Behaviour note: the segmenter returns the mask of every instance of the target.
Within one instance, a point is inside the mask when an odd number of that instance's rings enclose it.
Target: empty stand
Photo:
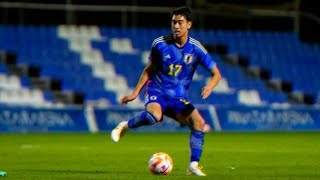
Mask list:
[[[61,84],[61,90],[68,92],[72,91],[84,94],[85,103],[102,101],[109,105],[116,105],[122,96],[131,92],[135,86],[144,67],[148,60],[149,52],[153,39],[170,33],[170,29],[152,28],[123,28],[88,26],[72,26],[62,25],[57,27],[53,26],[21,26],[1,25],[0,30],[0,50],[16,53],[17,65],[39,68],[39,77],[59,80]],[[195,30],[191,30],[191,36],[197,39],[205,45],[223,45],[228,48],[223,50],[230,54],[238,54],[248,58],[248,67],[257,67],[268,70],[271,79],[278,79],[291,82],[293,90],[318,96],[320,87],[320,79],[316,78],[320,62],[320,50],[318,45],[312,44],[305,44],[300,41],[297,34],[290,32],[261,32],[239,31],[205,30]],[[197,71],[190,88],[190,100],[194,103],[263,105],[268,104],[289,103],[286,92],[276,91],[268,87],[264,80],[269,79],[260,79],[249,76],[242,67],[227,63],[216,53],[210,52],[221,71],[223,77],[222,81],[207,100],[201,100],[200,96],[202,88],[208,80],[210,74],[200,67]],[[33,80],[25,75],[19,77],[10,75],[12,68],[3,62],[0,64],[1,96],[1,101],[6,103],[13,102],[17,104],[18,100],[9,97],[27,96],[34,100],[20,98],[20,103],[38,103],[54,102],[55,93],[46,90],[32,89]],[[138,105],[143,104],[143,92],[133,104]],[[15,91],[8,91],[8,89],[15,89]]]

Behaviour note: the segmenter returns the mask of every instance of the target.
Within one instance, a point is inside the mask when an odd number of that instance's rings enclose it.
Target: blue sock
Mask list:
[[[204,132],[195,130],[192,130],[191,132],[189,146],[190,144],[191,156],[191,161],[189,162],[195,161],[199,162],[202,152],[204,141]]]
[[[141,126],[150,125],[157,123],[157,119],[149,112],[147,111],[143,111],[141,112],[137,115],[129,120],[128,123],[128,127],[131,128],[136,128]]]

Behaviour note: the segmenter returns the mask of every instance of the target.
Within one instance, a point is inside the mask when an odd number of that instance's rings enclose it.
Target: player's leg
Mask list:
[[[190,161],[190,165],[187,171],[188,176],[189,175],[194,174],[198,176],[205,176],[207,175],[201,171],[202,167],[199,166],[199,162],[202,154],[204,142],[204,134],[203,129],[205,125],[205,121],[204,120],[197,109],[194,109],[192,113],[186,118],[187,125],[189,126],[191,131],[189,144],[191,153]]]
[[[195,109],[193,105],[189,102],[183,99],[177,99],[179,100],[171,99],[171,101],[170,105],[166,108],[165,115],[170,117],[178,121],[182,126],[187,125],[188,125],[191,131],[190,136],[189,144],[191,156],[190,157],[190,165],[187,172],[188,175],[194,174],[198,176],[205,176],[206,174],[202,172],[201,168],[198,164],[200,160],[204,143],[204,134],[203,130],[205,125],[205,121],[204,120],[197,109]]]
[[[117,127],[112,130],[111,134],[111,138],[114,142],[118,142],[127,130],[133,128],[137,128],[141,126],[151,125],[156,123],[162,120],[162,100],[161,96],[158,96],[151,92],[150,91],[146,97],[146,110],[143,111],[139,113],[138,114],[127,121],[123,121],[119,123]]]
[[[128,129],[142,127],[140,126],[145,126],[154,124],[161,120],[162,114],[161,106],[157,103],[149,103],[146,108],[146,110],[142,111],[127,121],[123,121],[119,123],[117,127],[112,130],[111,134],[111,138],[114,142],[118,142],[120,139]]]
[[[160,104],[156,103],[149,103],[146,108],[146,110],[139,113],[134,117],[129,120],[128,121],[128,128],[136,128],[142,126],[151,125],[156,123],[161,120],[162,114],[162,112]]]

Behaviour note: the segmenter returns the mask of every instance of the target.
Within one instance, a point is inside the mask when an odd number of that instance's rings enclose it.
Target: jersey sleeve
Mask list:
[[[149,56],[149,61],[150,61],[154,64],[158,62],[156,61],[158,61],[160,57],[160,53],[158,48],[158,44],[153,43],[151,47],[150,53]]]
[[[151,47],[150,53],[149,56],[149,61],[152,61],[150,62],[155,63],[156,60],[159,53],[158,52],[157,48],[155,47]]]
[[[216,63],[212,57],[203,46],[202,46],[198,48],[199,60],[200,58],[200,63],[206,70],[211,71],[216,65]]]

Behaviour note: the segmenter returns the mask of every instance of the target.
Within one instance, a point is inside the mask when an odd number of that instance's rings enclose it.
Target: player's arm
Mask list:
[[[209,81],[206,85],[202,90],[202,94],[201,95],[202,99],[206,99],[211,93],[214,87],[217,85],[221,78],[221,75],[219,70],[216,65],[211,71],[211,77]]]
[[[131,94],[123,97],[120,100],[120,104],[126,104],[131,101],[135,99],[139,94],[141,90],[148,80],[149,78],[149,73],[152,68],[152,64],[150,60],[142,72],[139,79],[138,84],[137,82],[136,86]]]

